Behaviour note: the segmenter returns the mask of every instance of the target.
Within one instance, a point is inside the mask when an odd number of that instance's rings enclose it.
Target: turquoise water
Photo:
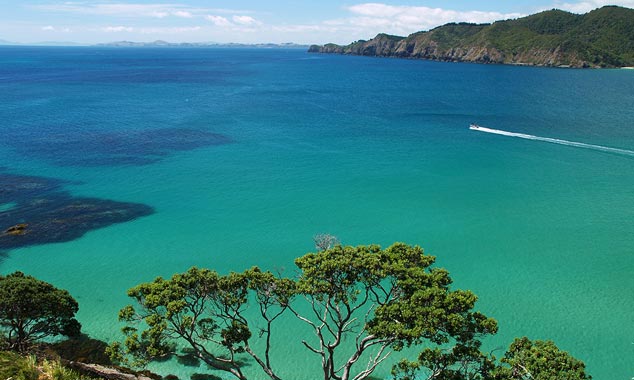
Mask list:
[[[634,151],[634,73],[626,70],[570,70],[461,64],[308,54],[295,50],[40,48],[0,48],[0,167],[11,174],[52,177],[68,181],[62,188],[74,196],[143,204],[154,208],[151,215],[89,231],[78,240],[7,249],[0,265],[1,274],[20,270],[69,290],[80,302],[79,319],[90,336],[110,341],[118,336],[117,310],[129,302],[124,292],[133,285],[198,265],[224,272],[256,266],[292,272],[294,258],[312,250],[312,235],[323,232],[335,234],[345,244],[391,243],[397,240],[420,245],[451,272],[457,287],[471,289],[480,297],[478,308],[499,320],[500,333],[488,342],[491,348],[506,347],[515,336],[552,340],[585,362],[595,379],[630,379],[634,374],[634,169],[633,156],[470,131],[471,121],[490,128]],[[319,364],[293,337],[309,330],[289,321],[279,337],[276,355],[286,379],[315,379]],[[187,380],[189,373],[203,371],[165,362],[155,369],[163,374],[174,373]],[[0,214],[15,210],[15,203],[0,204]],[[380,378],[390,374],[387,367],[376,372]]]

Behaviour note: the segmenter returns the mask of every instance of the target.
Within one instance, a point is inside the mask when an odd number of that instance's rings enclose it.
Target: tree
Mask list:
[[[568,353],[559,349],[552,341],[542,341],[540,340],[532,341],[525,337],[521,338],[516,338],[501,360],[501,364],[495,369],[495,380],[558,380],[562,379],[571,380],[587,380],[592,378],[585,371],[585,364],[581,361],[573,357]]]
[[[0,330],[3,334],[9,349],[22,352],[27,350],[34,342],[45,338],[59,335],[70,336],[78,336],[81,328],[79,323],[74,317],[78,309],[78,304],[75,300],[67,291],[56,288],[50,284],[19,272],[15,272],[4,277],[0,276]]]
[[[129,356],[133,357],[132,365],[142,365],[152,360],[169,355],[179,355],[175,343],[184,343],[193,352],[194,356],[217,370],[228,372],[239,379],[246,379],[237,355],[243,353],[250,355],[271,379],[279,379],[272,366],[270,356],[272,326],[274,321],[285,311],[293,294],[294,285],[292,281],[278,278],[270,272],[262,272],[256,267],[241,273],[232,273],[222,276],[211,270],[194,268],[182,274],[175,274],[169,281],[159,277],[152,282],[139,285],[129,290],[128,295],[137,301],[139,307],[128,306],[120,311],[119,318],[129,324],[122,330],[127,337],[123,345],[117,342],[110,346],[109,351],[114,360],[123,361]],[[259,306],[260,316],[265,326],[257,336],[265,338],[264,352],[255,352],[250,343],[253,334],[245,312],[250,295]],[[144,322],[146,328],[139,333],[138,322]]]
[[[392,373],[394,377],[401,380],[493,380],[492,373],[495,368],[495,358],[484,353],[480,349],[481,344],[479,340],[475,340],[469,344],[456,344],[452,347],[439,348],[439,347],[423,349],[419,355],[417,361],[411,361],[404,359],[393,366]]]
[[[313,240],[315,244],[315,248],[319,251],[324,251],[332,248],[340,244],[339,239],[335,236],[327,233],[318,234],[313,236]]]
[[[368,378],[380,364],[394,351],[398,351],[407,346],[422,343],[444,345],[455,343],[466,345],[480,335],[496,333],[497,323],[472,309],[477,299],[470,291],[448,289],[452,282],[446,270],[431,267],[435,260],[433,256],[425,255],[420,247],[397,243],[383,250],[377,245],[353,247],[337,246],[328,250],[306,255],[296,260],[296,264],[301,270],[297,290],[309,304],[311,312],[303,316],[294,305],[290,308],[298,318],[310,325],[316,337],[316,342],[302,341],[309,350],[321,358],[324,380],[359,380]],[[348,355],[343,355],[348,349],[341,343],[349,336],[355,341],[354,347]],[[357,369],[355,365],[364,354],[367,364]]]
[[[403,359],[394,369],[393,374],[400,380],[426,379],[431,380],[588,380],[592,379],[585,371],[585,364],[564,351],[560,350],[552,341],[530,341],[527,337],[515,339],[501,360],[497,361],[495,357],[481,352],[479,348],[479,342],[474,346],[468,348],[458,344],[451,350],[425,349],[419,356],[418,361],[412,362]]]
[[[451,289],[452,281],[447,270],[433,267],[435,257],[425,254],[420,247],[397,243],[385,249],[375,245],[353,247],[338,245],[295,259],[299,272],[295,279],[282,278],[254,267],[244,272],[221,275],[210,270],[193,268],[168,280],[161,278],[132,288],[127,293],[139,304],[121,309],[120,319],[126,322],[124,343],[113,342],[109,350],[114,359],[131,360],[133,364],[140,364],[169,355],[179,355],[177,344],[186,345],[195,356],[217,370],[224,371],[241,380],[245,379],[242,356],[249,355],[270,379],[280,380],[280,373],[271,361],[271,337],[274,331],[274,324],[283,313],[289,312],[310,328],[310,333],[298,338],[298,342],[320,359],[323,380],[361,380],[370,378],[376,368],[395,352],[411,346],[424,347],[415,361],[402,360],[392,371],[399,379],[462,380],[523,380],[529,372],[533,379],[550,380],[556,377],[537,377],[548,365],[540,367],[540,351],[560,364],[552,364],[555,373],[583,370],[583,363],[561,355],[554,345],[516,341],[501,362],[481,351],[481,338],[497,332],[497,322],[474,309],[477,298],[471,291]],[[246,312],[248,305],[257,305],[258,317]],[[254,325],[264,326],[254,335]],[[587,380],[587,377],[570,377],[574,380]],[[254,339],[262,339],[262,344],[254,344]]]

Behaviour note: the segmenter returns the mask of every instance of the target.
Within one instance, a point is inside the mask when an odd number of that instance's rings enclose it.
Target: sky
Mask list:
[[[0,0],[0,40],[24,43],[51,41],[64,41],[88,44],[126,40],[144,42],[159,40],[174,42],[259,43],[280,43],[321,44],[329,42],[344,44],[361,39],[370,39],[380,32],[405,36],[411,33],[432,28],[450,22],[472,22],[481,23],[524,16],[545,10],[556,8],[576,13],[583,13],[605,5],[618,5],[634,8],[634,0],[508,0],[504,1],[474,0],[386,0],[375,2],[323,0],[144,0],[127,1],[123,0],[66,1],[45,0]]]

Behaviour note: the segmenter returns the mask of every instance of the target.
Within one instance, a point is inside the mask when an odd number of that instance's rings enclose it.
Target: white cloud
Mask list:
[[[366,3],[364,4],[359,4],[348,7],[351,12],[357,14],[376,17],[376,16],[389,17],[393,17],[404,11],[405,8],[414,8],[412,7],[396,6],[392,6],[384,4],[376,3]]]
[[[391,5],[383,3],[358,3],[343,8],[349,12],[347,16],[336,19],[326,20],[312,24],[298,24],[263,26],[262,30],[278,36],[287,36],[286,39],[298,42],[319,43],[332,42],[346,44],[358,39],[366,39],[374,37],[377,33],[386,33],[406,36],[414,32],[423,31],[451,22],[461,22],[484,23],[524,16],[519,13],[505,13],[479,10],[465,11],[459,11],[450,9],[426,7],[422,6]]]
[[[134,28],[133,27],[119,26],[108,26],[100,29],[101,31],[109,33],[118,32],[133,32]]]
[[[207,15],[205,18],[216,26],[224,28],[224,29],[242,33],[250,33],[258,31],[263,24],[263,23],[250,16],[240,15],[236,15],[232,16],[231,20],[225,17],[216,15]]]
[[[174,14],[173,15],[178,17],[187,18],[192,18],[193,16],[191,12],[185,11],[176,11],[172,13]]]
[[[213,15],[207,15],[205,18],[209,21],[211,21],[214,25],[224,27],[234,25],[226,18],[221,16]]]
[[[138,31],[143,34],[178,34],[182,33],[195,32],[203,29],[199,26],[195,26],[193,27],[152,27],[142,28]]]
[[[52,32],[59,32],[68,33],[72,32],[72,29],[68,27],[63,27],[63,28],[51,26],[52,25],[50,25],[39,28],[43,31]]]
[[[156,11],[148,13],[148,16],[158,18],[164,18],[170,15],[170,13],[165,11]]]
[[[379,2],[384,0],[355,0],[369,2],[361,3],[350,2],[342,9],[332,9],[339,12],[339,18],[298,24],[288,23],[273,23],[269,13],[223,8],[219,9],[201,6],[194,6],[180,0],[144,0],[132,0],[131,4],[123,0],[49,0],[48,4],[32,5],[28,6],[32,9],[50,14],[55,13],[79,14],[99,16],[104,26],[95,27],[74,25],[73,30],[79,39],[93,39],[97,42],[105,38],[105,33],[129,33],[131,39],[144,37],[152,34],[177,35],[184,41],[205,41],[209,39],[226,42],[281,42],[318,43],[333,42],[345,44],[355,40],[371,38],[381,32],[406,36],[412,33],[427,30],[451,22],[468,22],[481,23],[524,16],[518,13],[506,13],[476,9],[464,11],[450,9],[408,5],[395,5]],[[558,8],[579,13],[583,13],[610,3],[634,8],[634,0],[548,0],[552,5],[545,9]],[[57,33],[72,32],[69,28],[45,24],[34,26],[42,33]],[[186,20],[191,21],[190,25],[183,25]],[[78,16],[69,16],[74,20]],[[84,30],[92,32],[82,34]]]
[[[232,18],[233,22],[240,25],[260,25],[263,24],[252,17],[250,16],[241,15],[243,16],[235,15]]]
[[[162,18],[168,16],[174,9],[178,9],[180,5],[172,4],[155,4],[113,3],[94,3],[66,2],[65,3],[34,6],[34,8],[48,11],[67,12],[100,15],[107,15],[129,17],[149,17]]]
[[[556,8],[565,10],[576,13],[586,13],[597,8],[607,5],[617,5],[627,7],[634,8],[634,0],[586,0],[578,2],[564,2],[558,1],[550,8]]]
[[[320,31],[325,29],[325,27],[320,25],[303,25],[285,25],[271,26],[273,31],[285,33],[312,32]]]
[[[380,3],[363,3],[350,6],[347,8],[354,16],[342,21],[351,26],[367,29],[381,27],[385,29],[375,31],[405,35],[415,32],[428,29],[451,22],[463,22],[484,23],[498,20],[521,17],[520,13],[507,13],[480,11],[457,11],[449,9],[424,7],[425,6],[397,6]]]
[[[184,18],[203,17],[209,13],[228,14],[243,13],[241,14],[253,13],[248,10],[240,10],[192,7],[184,4],[157,3],[153,4],[129,3],[91,2],[88,1],[84,2],[65,2],[56,4],[38,5],[29,6],[34,9],[50,12],[62,12],[109,16],[126,17],[130,18],[137,17],[164,18],[171,16]]]

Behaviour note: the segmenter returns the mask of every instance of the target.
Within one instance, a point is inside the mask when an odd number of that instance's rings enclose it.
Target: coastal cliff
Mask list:
[[[606,6],[582,15],[557,10],[552,10],[513,20],[499,21],[489,24],[450,23],[425,32],[418,32],[405,37],[381,34],[368,41],[361,40],[345,46],[333,44],[311,46],[308,52],[422,59],[445,61],[568,67],[617,67],[634,66],[634,9],[614,6]]]

